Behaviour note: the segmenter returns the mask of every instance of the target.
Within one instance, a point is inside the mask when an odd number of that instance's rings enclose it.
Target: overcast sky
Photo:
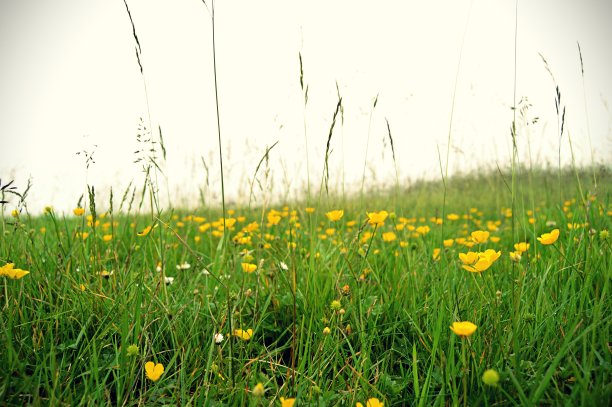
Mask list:
[[[395,178],[386,122],[391,127],[400,178],[439,177],[438,151],[446,158],[453,93],[457,84],[451,135],[450,172],[509,164],[514,80],[515,1],[397,1],[271,1],[216,1],[216,42],[220,114],[228,195],[233,201],[247,198],[251,177],[267,146],[279,141],[270,154],[270,185],[276,198],[303,191],[308,172],[313,184],[319,185],[328,133],[337,101],[337,87],[343,99],[343,122],[339,118],[331,140],[330,183],[336,190],[358,188],[366,165],[366,184],[391,184]],[[32,176],[29,210],[37,212],[46,205],[69,211],[90,183],[105,197],[110,186],[119,197],[130,181],[142,182],[141,164],[134,164],[139,120],[156,130],[162,128],[168,159],[158,161],[166,176],[159,179],[164,195],[179,203],[194,203],[207,180],[203,159],[210,172],[204,194],[215,205],[220,190],[210,10],[199,0],[127,0],[142,49],[143,77],[138,66],[130,22],[123,1],[95,0],[18,1],[0,0],[0,177],[4,183],[13,178],[21,189]],[[612,118],[609,105],[612,99],[612,8],[610,1],[531,0],[518,2],[516,99],[529,98],[528,120],[539,117],[537,124],[518,127],[520,159],[527,164],[529,149],[535,163],[556,165],[559,145],[554,83],[539,54],[545,58],[561,93],[561,102],[566,108],[566,131],[562,139],[562,162],[570,162],[569,136],[579,163],[612,161]],[[299,52],[310,97],[305,109],[300,83]],[[93,152],[95,161],[87,169],[82,151]],[[579,41],[584,62],[584,84],[578,50]],[[260,204],[265,196],[256,185],[256,200]]]

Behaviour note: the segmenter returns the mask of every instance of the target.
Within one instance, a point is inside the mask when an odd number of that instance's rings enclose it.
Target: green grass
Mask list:
[[[269,209],[227,208],[228,218],[237,220],[222,240],[221,210],[204,208],[193,211],[169,208],[151,213],[95,213],[95,228],[85,218],[52,212],[32,218],[25,213],[3,219],[0,246],[0,266],[10,262],[31,273],[19,280],[0,278],[0,400],[7,405],[280,405],[280,397],[295,397],[299,405],[354,405],[374,396],[390,405],[608,405],[611,399],[612,370],[610,349],[611,311],[609,288],[612,267],[611,240],[603,231],[611,229],[611,173],[605,167],[597,172],[597,190],[591,183],[593,172],[533,170],[526,176],[517,170],[515,211],[511,214],[511,175],[494,172],[453,177],[446,181],[446,205],[443,212],[444,184],[424,181],[401,191],[366,191],[364,197],[320,199],[313,213],[306,212],[304,203],[294,202],[278,208],[280,221],[275,225],[268,224]],[[482,273],[464,271],[457,253],[487,249],[501,250],[501,257]],[[470,249],[455,241],[434,260],[433,253],[445,239],[467,238],[475,230],[491,230],[491,239]],[[479,327],[469,339],[457,336],[448,328],[454,321],[471,321]],[[157,382],[146,378],[143,365],[149,360],[164,364],[165,371]],[[384,210],[390,213],[382,227],[368,226],[366,212]],[[495,369],[502,377],[497,387],[487,387],[480,378],[486,369]],[[553,245],[541,245],[535,237],[559,227],[560,237]],[[518,263],[511,262],[509,253],[518,241],[531,244]],[[254,330],[248,341],[232,335],[228,328]],[[326,219],[326,211],[343,208],[344,216],[336,223]],[[242,262],[259,265],[253,274],[242,271]],[[266,390],[260,398],[251,393],[260,381]],[[127,348],[134,343],[140,349],[137,355],[128,355]],[[383,241],[383,233],[394,231],[396,240]],[[149,225],[156,225],[146,237],[137,234]],[[415,235],[418,226],[429,226],[429,233]],[[442,215],[457,214],[459,219],[438,221]],[[216,332],[225,335],[220,345],[214,342]],[[164,277],[174,277],[173,283],[166,286]],[[113,272],[107,279],[101,271]]]

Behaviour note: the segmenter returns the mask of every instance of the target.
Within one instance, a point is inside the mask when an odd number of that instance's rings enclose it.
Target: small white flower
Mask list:
[[[176,266],[177,270],[186,270],[192,267],[191,266],[188,262],[187,262],[185,262]]]
[[[224,337],[222,333],[216,333],[214,336],[214,340],[216,344],[220,344],[224,339]]]
[[[162,270],[162,269],[161,265],[157,265],[156,270],[157,272],[161,272]]]
[[[173,284],[174,280],[174,277],[167,276],[164,278],[165,282],[166,285],[170,285]]]
[[[210,273],[205,267],[202,271],[202,274],[206,276],[210,275]]]
[[[281,261],[279,264],[281,269],[285,270],[286,272],[288,269],[288,268],[287,264]]]

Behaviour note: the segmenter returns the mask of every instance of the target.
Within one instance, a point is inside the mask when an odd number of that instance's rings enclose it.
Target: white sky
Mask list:
[[[470,12],[470,1],[452,0],[426,1],[275,1],[219,0],[216,5],[217,62],[222,136],[227,193],[233,201],[247,198],[249,181],[266,147],[280,141],[270,154],[272,195],[278,197],[304,190],[307,170],[302,93],[300,89],[298,52],[302,53],[309,100],[305,115],[312,184],[319,186],[328,132],[336,103],[336,82],[343,97],[344,125],[338,122],[331,142],[330,182],[335,190],[341,188],[343,175],[347,190],[360,186],[370,126],[366,184],[393,183],[394,172],[384,118],[390,121],[401,179],[439,176],[438,147],[445,158],[452,98],[463,33],[467,28],[459,72],[451,141],[450,172],[509,163],[513,94],[515,1],[474,0]],[[0,177],[4,183],[13,178],[22,189],[31,175],[34,185],[27,203],[34,213],[49,203],[61,211],[71,210],[89,182],[105,197],[111,185],[118,197],[131,179],[141,182],[140,166],[133,163],[139,117],[149,121],[142,78],[135,57],[132,29],[122,0],[18,1],[0,0]],[[518,2],[517,100],[526,95],[532,105],[528,116],[541,118],[536,125],[519,128],[519,149],[522,160],[527,160],[529,138],[533,159],[541,164],[557,162],[558,136],[554,100],[554,85],[538,53],[546,58],[559,86],[566,109],[566,130],[562,142],[562,161],[570,160],[567,135],[571,135],[577,160],[582,163],[596,162],[612,162],[612,116],[608,107],[612,97],[612,4],[608,1],[533,0]],[[202,156],[211,170],[206,197],[217,205],[220,191],[213,76],[210,14],[200,0],[128,0],[141,46],[152,128],[162,127],[168,153],[166,162],[160,162],[168,179],[159,184],[176,203],[193,203],[205,181]],[[582,81],[576,41],[580,41],[585,65],[585,88]],[[86,170],[83,156],[75,153],[94,150],[95,163]],[[372,103],[377,94],[379,98],[369,126]],[[259,204],[265,195],[256,187]]]

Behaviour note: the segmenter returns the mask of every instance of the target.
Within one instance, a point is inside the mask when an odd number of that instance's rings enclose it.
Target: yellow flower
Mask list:
[[[252,394],[257,397],[260,397],[264,395],[265,391],[265,389],[262,383],[260,382],[253,387]]]
[[[329,327],[325,327],[323,330],[323,335],[329,335],[331,333],[331,329]]]
[[[14,218],[18,218],[19,216],[19,211],[16,209],[15,209],[11,212],[11,216]]]
[[[537,239],[541,243],[545,245],[549,245],[555,243],[557,240],[559,236],[559,229],[554,229],[550,233],[546,233],[542,234],[539,238],[538,236]]]
[[[331,221],[336,221],[340,220],[343,216],[344,215],[344,211],[342,210],[334,210],[326,213],[326,217]]]
[[[148,235],[152,229],[152,226],[150,225],[146,227],[142,230],[143,231],[137,233],[138,236],[142,236],[143,237]]]
[[[498,259],[501,255],[501,251],[496,251],[492,249],[488,249],[483,252],[479,253],[479,258],[486,257],[491,261],[491,263]]]
[[[467,321],[463,321],[461,322],[453,322],[450,328],[454,333],[461,337],[469,337],[474,333],[477,328],[477,326],[471,322]]]
[[[112,240],[112,234],[105,234],[107,235],[103,235],[103,238],[102,236],[104,242],[108,242]]]
[[[459,257],[463,264],[466,265],[471,265],[475,263],[478,259],[478,253],[469,251],[468,253],[459,253]]]
[[[382,234],[383,241],[388,242],[390,242],[396,240],[396,234],[393,232],[386,232]]]
[[[429,226],[425,225],[423,226],[419,226],[416,228],[416,232],[423,235],[429,233],[430,229]]]
[[[145,364],[145,371],[147,378],[155,382],[156,381],[160,378],[164,371],[164,367],[161,363],[155,364],[154,362],[150,361],[146,363]]]
[[[455,214],[456,213],[452,213],[448,215],[447,214],[447,219],[450,220],[458,220],[460,218],[459,215]]]
[[[451,247],[454,243],[454,239],[445,239],[443,242],[444,247]]]
[[[306,206],[305,211],[310,214],[314,213],[315,209],[316,208],[311,207],[307,207]]]
[[[500,379],[499,375],[496,371],[492,369],[487,369],[484,373],[482,377],[482,380],[486,385],[491,386],[497,386],[498,383]]]
[[[275,225],[279,224],[280,220],[281,220],[281,216],[279,212],[275,210],[271,210],[267,215],[268,224],[271,225]]]
[[[518,252],[522,253],[528,250],[530,246],[530,244],[525,242],[519,242],[514,245],[515,250]]]
[[[81,216],[85,213],[85,209],[81,207],[77,207],[73,209],[73,212],[75,216]]]
[[[223,231],[224,227],[227,229],[232,229],[234,226],[237,220],[238,219],[232,218],[227,218],[223,219],[220,219],[220,224],[221,226],[219,227],[220,231]],[[229,210],[228,213],[229,215]]]
[[[473,242],[476,243],[483,243],[487,241],[489,237],[490,231],[485,231],[479,230],[471,233],[471,237]]]
[[[439,248],[434,248],[432,258],[435,261],[439,259],[440,257],[440,253],[441,249]]]
[[[8,263],[1,267],[0,268],[0,276],[4,276],[13,279],[20,279],[29,274],[29,271],[14,268],[14,263]]]
[[[99,274],[100,276],[107,279],[111,277],[110,276],[114,274],[114,272],[112,269],[110,272],[106,270],[102,270]]]
[[[256,264],[248,263],[241,263],[242,270],[247,273],[251,273],[253,272],[257,269],[257,265]]]
[[[238,337],[244,341],[249,341],[251,338],[253,334],[253,330],[249,328],[250,329],[245,330],[239,329],[235,329],[233,335]]]
[[[492,261],[489,258],[485,257],[480,257],[477,262],[472,265],[462,265],[463,268],[468,271],[473,272],[482,272],[486,270],[492,265]]]
[[[379,401],[377,398],[369,398],[366,403],[366,407],[384,407],[384,403]],[[356,405],[356,407],[363,407],[363,404],[359,402],[357,402]]]
[[[368,221],[369,224],[375,226],[380,226],[384,225],[384,221],[388,216],[388,212],[383,210],[384,211],[376,212],[369,212],[367,213]]]
[[[484,271],[490,267],[501,255],[501,251],[496,251],[492,249],[488,249],[483,252],[476,253],[474,252],[468,252],[467,254],[459,253],[459,256],[463,264],[462,267],[466,270],[473,272],[480,272]]]
[[[296,399],[295,398],[291,398],[285,399],[284,397],[280,397],[281,405],[281,407],[293,407],[294,404]]]
[[[520,262],[522,255],[520,251],[516,251],[514,252],[509,252],[509,256],[512,262]]]

